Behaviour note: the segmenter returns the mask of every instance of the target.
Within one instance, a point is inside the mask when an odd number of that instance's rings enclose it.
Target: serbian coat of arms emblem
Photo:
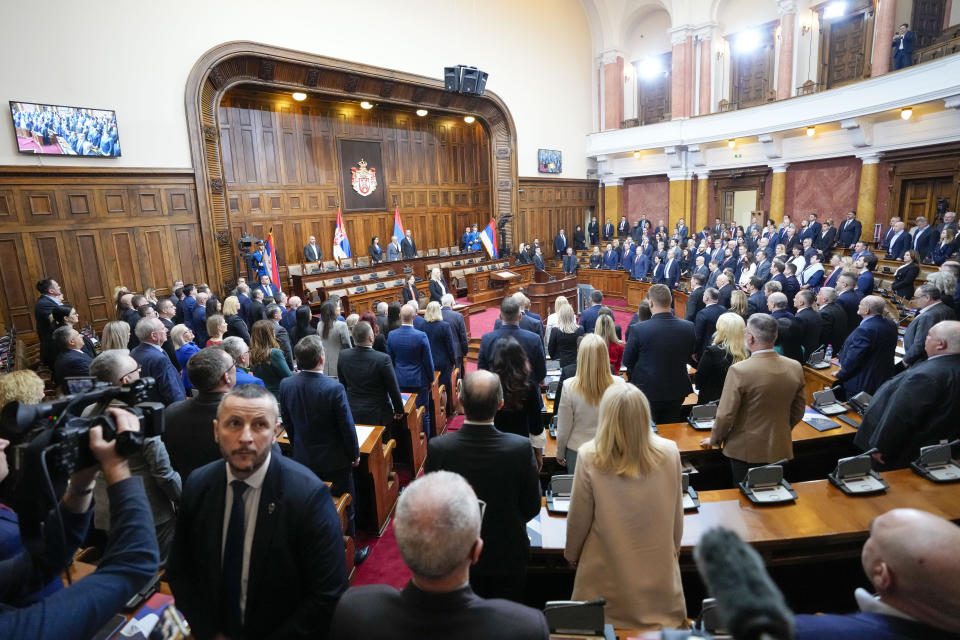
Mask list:
[[[362,158],[358,163],[358,167],[351,167],[351,184],[353,189],[361,196],[367,196],[373,193],[377,189],[376,168],[367,168],[367,162]]]

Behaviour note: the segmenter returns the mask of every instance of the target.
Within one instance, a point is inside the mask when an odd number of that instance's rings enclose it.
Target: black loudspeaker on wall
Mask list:
[[[445,90],[464,94],[481,95],[484,93],[486,83],[489,75],[475,67],[460,65],[453,67],[444,67]]]

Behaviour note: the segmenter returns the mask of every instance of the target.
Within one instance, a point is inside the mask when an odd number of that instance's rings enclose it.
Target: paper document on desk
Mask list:
[[[900,345],[899,345],[895,347],[895,354],[902,357],[905,356],[905,349]]]
[[[355,425],[357,436],[358,442],[361,446],[373,431],[375,429],[371,426]]]
[[[569,511],[570,499],[568,498],[562,498],[554,497],[552,501],[552,511],[561,512],[565,513]]]
[[[817,412],[813,411],[805,411],[803,418],[803,421],[820,432],[840,428],[839,424]]]
[[[528,538],[532,547],[542,547],[542,535],[540,518],[540,514],[537,514],[532,520],[528,521],[526,527]]]
[[[793,500],[793,496],[781,485],[769,487],[752,487],[751,491],[758,502],[779,502]]]

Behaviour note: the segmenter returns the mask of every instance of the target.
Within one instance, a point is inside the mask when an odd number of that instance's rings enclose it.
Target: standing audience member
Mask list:
[[[59,283],[51,278],[45,278],[37,282],[36,288],[40,295],[35,303],[34,310],[35,324],[40,344],[40,352],[42,361],[52,370],[58,351],[53,339],[53,332],[55,328],[52,323],[51,315],[54,309],[63,303],[63,295]]]
[[[928,332],[933,326],[942,321],[956,319],[956,312],[941,301],[941,293],[935,285],[925,284],[916,289],[913,302],[919,310],[918,314],[906,328],[903,339],[903,346],[905,351],[903,362],[905,366],[911,366],[927,358],[928,354],[925,349],[925,344]]]
[[[548,346],[548,352],[551,359],[559,362],[561,369],[577,361],[577,347],[579,340],[584,334],[584,328],[577,324],[572,305],[566,304],[559,307],[556,313],[557,317],[557,326],[550,331]],[[550,328],[548,317],[548,329]]]
[[[234,361],[236,369],[234,386],[241,386],[245,384],[255,384],[259,386],[265,386],[264,381],[257,377],[252,375],[250,367],[250,347],[238,337],[233,336],[226,338],[220,346]]]
[[[185,398],[185,390],[181,375],[172,364],[161,346],[167,340],[167,330],[163,323],[157,318],[143,318],[137,324],[136,333],[141,343],[129,353],[141,367],[141,377],[153,377],[156,382],[155,393],[159,397],[159,401],[168,406]]]
[[[268,320],[272,323],[275,338],[283,355],[288,367],[292,371],[294,367],[293,351],[289,335],[286,329],[282,326],[281,322],[283,315],[282,306],[274,304],[267,307],[266,311]]]
[[[723,314],[717,319],[715,335],[711,344],[705,349],[697,367],[694,381],[698,389],[697,404],[707,404],[720,399],[727,373],[730,366],[747,359],[750,355],[745,343],[745,323],[742,317],[734,313],[728,312]]]
[[[464,364],[464,359],[469,348],[469,342],[468,335],[463,315],[452,308],[455,300],[452,294],[446,294],[442,300],[442,307],[441,311],[443,320],[449,324],[453,333],[456,356],[456,365],[460,371],[460,378],[464,375],[465,371]],[[451,397],[455,395],[455,390],[452,389],[448,392]]]
[[[546,376],[546,366],[542,340],[536,333],[520,328],[520,304],[513,295],[504,299],[501,304],[500,313],[501,327],[482,336],[477,363],[478,369],[491,369],[493,351],[497,341],[510,337],[514,338],[524,349],[527,354],[531,369],[531,381],[540,384]]]
[[[431,275],[429,285],[430,301],[440,303],[444,295],[449,294],[449,288],[443,278],[441,269],[436,267],[431,271]]]
[[[451,384],[451,374],[456,362],[456,350],[453,333],[449,324],[443,320],[440,304],[432,300],[427,306],[424,317],[426,323],[423,330],[429,341],[435,370],[440,372],[439,384],[446,386],[448,397],[454,393]]]
[[[557,435],[557,462],[566,466],[568,473],[574,473],[576,465],[579,447],[594,437],[597,429],[599,406],[604,393],[611,385],[623,391],[625,382],[621,376],[611,374],[609,363],[609,354],[602,338],[594,333],[583,337],[577,355],[575,375],[562,381],[562,391],[558,388]]]
[[[828,347],[832,346],[834,355],[839,353],[850,330],[847,326],[847,317],[845,311],[836,303],[837,295],[836,290],[830,287],[822,287],[817,295],[818,312],[822,321],[819,343]]]
[[[793,459],[792,428],[803,416],[805,404],[805,384],[802,366],[795,361],[777,354],[773,349],[777,336],[777,321],[767,314],[759,313],[750,317],[746,329],[746,345],[751,354],[749,358],[731,366],[728,370],[711,434],[700,442],[703,447],[722,446],[722,452],[729,460],[734,483],[743,482],[749,469],[783,459]]]
[[[308,305],[304,305],[297,308],[295,316],[296,321],[294,330],[291,336],[291,342],[294,347],[302,338],[311,335],[316,335],[316,330],[311,323],[312,317],[311,309]]]
[[[55,308],[51,314],[54,330],[62,326],[69,326],[80,331],[77,327],[79,323],[79,316],[75,307],[67,305],[60,305]],[[83,341],[82,351],[93,359],[97,356],[96,349],[92,341],[87,337],[81,333]]]
[[[240,315],[241,310],[239,298],[235,296],[229,296],[224,300],[222,310],[225,319],[228,327],[224,337],[236,336],[248,342],[250,338],[248,327]]]
[[[250,351],[250,363],[253,375],[262,380],[267,389],[276,395],[279,391],[281,380],[293,375],[281,351],[274,335],[272,322],[268,320],[261,320],[254,323],[251,334]]]
[[[222,314],[212,314],[207,317],[207,333],[209,337],[205,343],[205,347],[215,346],[221,343],[228,329],[228,326]]]
[[[337,304],[329,300],[320,305],[320,320],[317,326],[317,333],[323,341],[325,353],[325,375],[334,379],[337,379],[337,363],[340,351],[351,348],[350,333],[346,322],[337,318]]]
[[[357,638],[390,638],[396,640],[429,640],[449,637],[455,628],[457,640],[549,640],[549,631],[542,612],[515,603],[502,600],[483,600],[470,586],[470,568],[478,562],[485,548],[486,539],[481,538],[482,510],[477,508],[477,495],[468,483],[456,473],[438,471],[424,475],[407,486],[397,503],[394,528],[401,557],[413,576],[401,592],[385,585],[355,586],[345,594],[338,604],[331,627],[330,640],[345,640]]]
[[[698,360],[705,348],[712,342],[717,319],[729,310],[719,303],[719,292],[713,288],[707,288],[703,295],[704,307],[697,315],[694,323],[695,331],[694,360]]]
[[[368,425],[380,425],[389,428],[395,416],[403,413],[403,402],[392,363],[389,356],[372,348],[376,323],[361,320],[353,330],[353,341],[355,346],[351,349],[342,351],[338,363],[338,380],[345,388],[351,412],[356,423]]]
[[[429,341],[426,334],[413,328],[413,321],[416,314],[411,307],[405,306],[400,309],[401,325],[390,332],[387,338],[387,349],[393,363],[398,383],[402,391],[416,393],[416,403],[418,407],[424,407],[424,433],[429,437],[432,423],[430,405],[430,390],[434,377],[434,365]]]
[[[802,362],[806,362],[810,357],[821,345],[826,346],[820,340],[822,330],[823,320],[821,316],[813,307],[815,296],[813,290],[802,290],[795,295],[794,302],[797,311],[794,323],[801,343],[803,355]]]
[[[70,393],[67,378],[72,377],[85,377],[89,375],[89,368],[92,361],[91,357],[83,351],[83,336],[68,324],[57,329],[53,333],[53,340],[59,350],[54,362],[53,375],[55,381],[65,394]]]
[[[567,521],[565,558],[576,567],[572,600],[606,599],[605,622],[619,627],[642,628],[680,627],[685,623],[686,611],[678,559],[683,531],[683,517],[680,456],[676,443],[653,434],[649,407],[644,394],[636,388],[608,388],[602,397],[596,437],[581,446]]]
[[[530,381],[530,365],[525,352],[518,342],[512,338],[507,338],[497,342],[495,346],[491,371],[499,377],[504,402],[495,415],[494,425],[500,432],[513,433],[525,437],[542,434],[543,428],[541,419],[540,394],[539,385]]]
[[[595,326],[595,333],[603,339],[608,348],[609,362],[611,369],[615,375],[619,375],[624,351],[624,343],[617,335],[615,324],[611,316],[601,313]]]
[[[540,511],[541,497],[536,460],[528,438],[498,431],[493,424],[498,409],[503,404],[503,394],[499,378],[490,371],[478,370],[465,376],[461,389],[460,398],[466,417],[462,428],[429,441],[425,472],[444,470],[460,473],[471,484],[487,513],[482,519],[481,537],[484,545],[479,560],[471,567],[470,582],[475,592],[482,597],[501,597],[518,602],[523,600],[529,548],[526,523]]]
[[[337,601],[348,587],[341,525],[328,488],[312,472],[296,462],[272,453],[273,445],[281,430],[275,397],[260,385],[245,385],[234,388],[221,401],[213,429],[224,460],[212,462],[194,471],[185,484],[170,563],[166,575],[178,605],[189,621],[196,638],[231,637],[265,638],[272,636],[305,640],[326,637]]]
[[[190,358],[200,350],[193,341],[193,331],[185,325],[179,324],[174,326],[170,333],[170,339],[174,347],[177,360],[180,366],[180,372],[181,382],[185,391],[185,397],[191,395],[193,387],[188,375],[187,365]]]
[[[848,399],[863,391],[873,396],[879,386],[893,376],[895,351],[898,336],[897,325],[884,315],[886,301],[878,296],[867,296],[859,303],[858,314],[863,319],[847,338],[839,356],[841,369],[834,375],[842,384],[843,391]]]

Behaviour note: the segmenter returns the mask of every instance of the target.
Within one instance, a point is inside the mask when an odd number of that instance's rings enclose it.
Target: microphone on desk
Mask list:
[[[793,614],[787,607],[782,595],[767,573],[759,554],[732,531],[717,527],[706,532],[694,549],[694,558],[699,572],[709,591],[717,601],[721,622],[736,640],[788,640],[793,638]]]

